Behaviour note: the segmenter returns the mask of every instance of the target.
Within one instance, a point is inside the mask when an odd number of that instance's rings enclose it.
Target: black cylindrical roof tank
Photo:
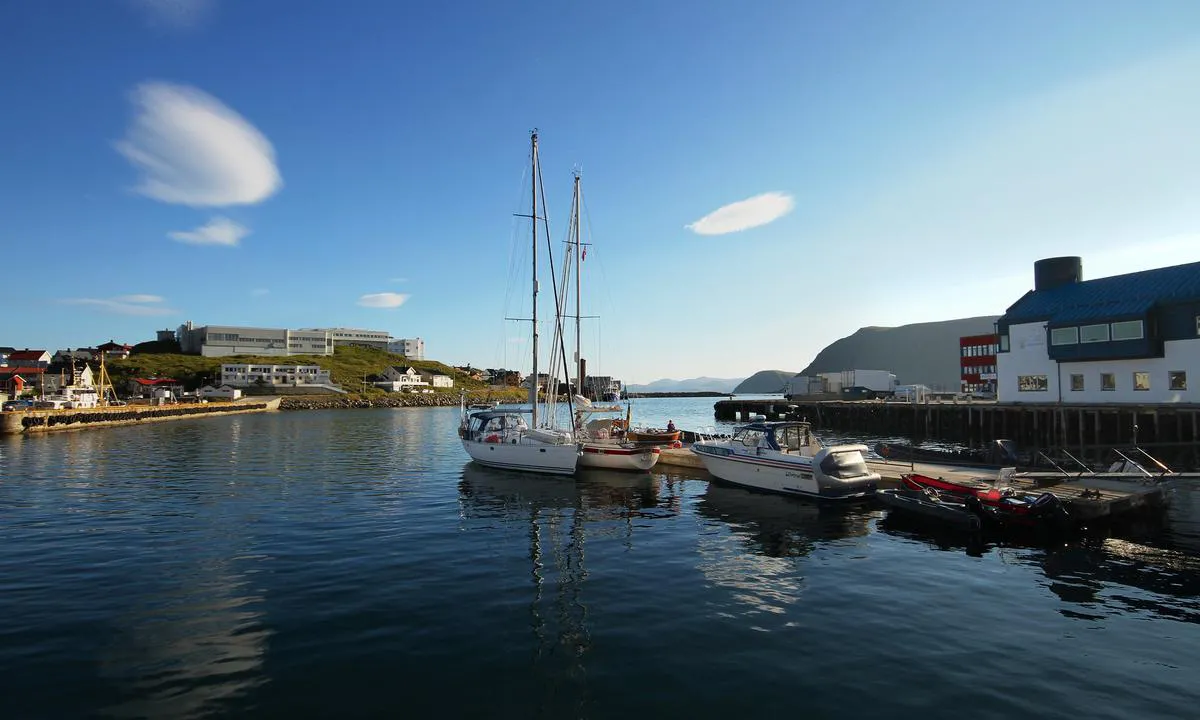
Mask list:
[[[1042,291],[1069,284],[1077,283],[1082,281],[1082,259],[1078,256],[1067,256],[1043,259],[1035,261],[1034,269],[1035,275],[1035,291]]]

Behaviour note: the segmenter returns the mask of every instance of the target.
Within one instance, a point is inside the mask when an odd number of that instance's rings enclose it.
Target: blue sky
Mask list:
[[[0,7],[0,242],[7,252],[1,344],[56,349],[116,340],[136,343],[183,322],[289,327],[360,326],[425,339],[429,357],[457,364],[526,366],[522,327],[503,318],[521,313],[527,232],[511,215],[522,211],[529,129],[539,127],[553,238],[565,233],[573,167],[582,167],[592,245],[584,269],[585,349],[593,371],[640,383],[663,377],[740,377],[761,369],[800,370],[828,343],[859,328],[1000,313],[1031,285],[1036,258],[1079,253],[1087,278],[1200,259],[1200,2],[644,2],[519,4],[191,0],[9,2]]]

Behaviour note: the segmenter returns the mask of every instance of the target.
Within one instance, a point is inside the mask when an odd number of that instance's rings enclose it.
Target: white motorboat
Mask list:
[[[690,447],[700,458],[708,471],[718,479],[738,485],[790,495],[798,495],[827,500],[848,500],[868,497],[874,494],[880,478],[878,474],[871,472],[863,456],[867,449],[865,445],[821,446],[808,423],[796,421],[753,422],[738,428],[731,438],[696,442]]]
[[[461,418],[459,433],[464,449],[474,461],[491,467],[551,474],[574,474],[580,452],[573,430],[564,430],[553,427],[555,402],[551,399],[547,402],[545,426],[539,425],[538,320],[538,220],[545,221],[544,196],[540,209],[538,204],[541,176],[538,155],[538,136],[536,130],[531,134],[532,192],[532,284],[532,371],[529,384],[529,410],[486,410],[468,414],[465,406],[460,408]],[[555,350],[561,350],[561,317],[557,317]],[[556,375],[552,370],[550,386],[557,387]],[[531,418],[527,424],[523,414],[529,414]],[[554,307],[560,307],[557,295]]]

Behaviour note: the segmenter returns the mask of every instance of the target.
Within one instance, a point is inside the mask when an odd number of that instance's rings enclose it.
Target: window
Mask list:
[[[1101,391],[1116,391],[1116,381],[1114,373],[1101,373],[1100,377],[1101,379]]]
[[[1143,327],[1143,323],[1140,319],[1135,321],[1115,322],[1111,324],[1111,336],[1113,341],[1122,340],[1134,340],[1144,338]]]
[[[1169,389],[1173,391],[1187,391],[1187,380],[1185,371],[1168,371]]]
[[[1023,375],[1018,377],[1018,390],[1022,392],[1034,392],[1047,390],[1048,384],[1046,375]]]
[[[1056,328],[1051,330],[1051,344],[1057,346],[1078,344],[1079,340],[1079,328],[1075,327],[1068,327],[1066,328]]]
[[[1200,315],[1196,316],[1196,325],[1197,335],[1200,335]]]
[[[1009,352],[1009,335],[1001,335],[999,339],[999,348],[1000,352]]]
[[[1108,342],[1109,338],[1109,326],[1106,324],[1098,324],[1096,325],[1088,325],[1080,327],[1080,343]]]
[[[1135,391],[1146,391],[1150,390],[1150,375],[1148,372],[1140,371],[1133,372],[1133,383]]]
[[[1084,382],[1084,378],[1083,374],[1070,374],[1070,391],[1082,391],[1085,389]]]

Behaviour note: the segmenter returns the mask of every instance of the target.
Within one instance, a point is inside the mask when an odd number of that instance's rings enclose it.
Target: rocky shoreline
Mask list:
[[[375,397],[345,396],[285,396],[281,398],[279,410],[309,410],[332,409],[365,408],[439,407],[459,406],[460,402],[459,394],[435,393],[433,394],[398,394]],[[468,394],[467,403],[486,401],[482,396],[473,396]]]

